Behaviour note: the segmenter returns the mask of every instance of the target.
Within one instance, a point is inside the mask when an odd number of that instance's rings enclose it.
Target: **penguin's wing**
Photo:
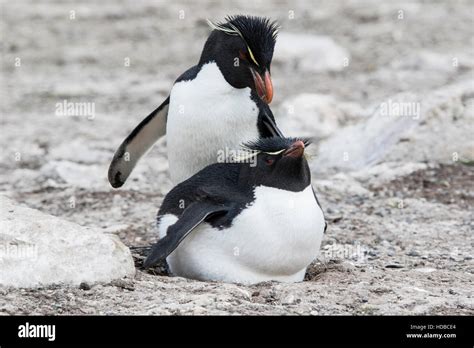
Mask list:
[[[197,201],[199,202],[194,202],[187,208],[184,211],[176,223],[168,227],[166,236],[161,239],[153,246],[150,254],[144,262],[144,267],[149,268],[161,260],[163,260],[176,249],[183,240],[200,224],[207,219],[214,215],[227,213],[230,208],[226,205],[203,201]]]
[[[321,206],[317,197],[316,192],[313,186],[310,188],[312,188],[313,194],[316,201],[318,205],[321,209],[323,212],[323,215],[325,223],[324,232],[326,232],[327,228],[328,225],[326,220],[325,219],[324,211],[323,211]]]
[[[129,135],[122,143],[116,151],[109,168],[108,177],[110,184],[115,188],[121,187],[125,182],[139,160],[152,146],[156,141],[166,133],[167,117],[170,97],[168,96],[164,102],[141,122]]]

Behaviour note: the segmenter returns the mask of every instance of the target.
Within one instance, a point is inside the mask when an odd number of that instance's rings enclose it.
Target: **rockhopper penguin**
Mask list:
[[[170,175],[172,180],[176,184],[188,178],[209,164],[216,163],[217,151],[238,149],[240,142],[255,139],[282,135],[275,123],[274,117],[268,105],[273,97],[273,88],[270,73],[270,68],[278,29],[277,24],[266,18],[239,15],[226,17],[223,23],[210,23],[213,29],[205,44],[198,64],[185,72],[176,80],[166,100],[137,126],[118,148],[111,163],[108,174],[109,182],[116,188],[123,185],[138,161],[152,146],[161,137],[166,134]]]
[[[273,280],[287,282],[302,281],[307,267],[318,255],[322,238],[326,225],[321,208],[311,185],[311,175],[304,153],[308,141],[304,139],[272,137],[245,144],[248,154],[237,163],[216,163],[208,166],[187,180],[174,187],[166,196],[158,213],[157,222],[159,240],[153,247],[143,266],[149,267],[166,258],[171,274],[194,279],[233,282],[247,284]]]

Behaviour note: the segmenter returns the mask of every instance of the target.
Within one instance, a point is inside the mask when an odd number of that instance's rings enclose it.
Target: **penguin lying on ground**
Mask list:
[[[137,126],[118,148],[110,165],[108,176],[110,184],[116,188],[123,185],[142,155],[162,136],[166,133],[169,165],[171,180],[176,184],[188,178],[209,164],[215,163],[218,150],[227,149],[237,149],[242,142],[262,137],[283,136],[275,123],[274,117],[268,105],[273,97],[273,88],[270,73],[270,69],[278,27],[276,23],[266,18],[239,15],[227,17],[225,22],[216,24],[209,22],[214,29],[205,44],[198,64],[185,72],[175,82],[167,99]]]
[[[245,144],[250,152],[244,163],[217,163],[208,166],[187,180],[174,187],[166,196],[158,213],[157,221],[160,240],[153,247],[144,264],[147,269],[165,258],[172,274],[188,278],[249,284],[272,280],[287,282],[303,281],[307,266],[317,257],[326,225],[323,213],[311,185],[311,175],[304,153],[308,140],[290,138],[272,137]]]

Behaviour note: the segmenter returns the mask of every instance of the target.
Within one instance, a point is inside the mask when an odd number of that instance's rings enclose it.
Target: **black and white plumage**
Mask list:
[[[242,141],[263,137],[283,136],[275,123],[274,117],[268,105],[273,97],[273,88],[270,76],[270,68],[278,25],[265,18],[238,15],[227,17],[225,22],[212,24],[213,30],[206,42],[197,65],[189,69],[176,80],[167,99],[137,126],[118,148],[111,163],[108,175],[112,187],[119,187],[123,185],[139,160],[153,145],[159,138],[166,134],[170,175],[173,182],[178,183],[188,178],[207,165],[216,162],[217,151],[227,149],[237,149]]]
[[[321,241],[325,228],[324,216],[312,187],[309,167],[304,155],[304,149],[308,142],[304,140],[273,137],[246,144],[255,160],[247,163],[218,163],[210,165],[172,189],[165,198],[157,216],[160,240],[154,246],[144,265],[149,267],[165,258],[172,274],[189,278],[250,284],[270,280],[289,282],[302,281],[307,267],[318,255]]]

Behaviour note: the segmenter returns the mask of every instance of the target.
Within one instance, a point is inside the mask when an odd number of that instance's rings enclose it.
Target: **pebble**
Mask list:
[[[399,264],[388,264],[384,267],[387,268],[397,269],[404,268],[404,266]]]
[[[413,250],[409,251],[406,255],[408,256],[419,257],[421,255],[418,251]]]
[[[85,282],[81,282],[83,283],[80,283],[79,288],[82,290],[86,290],[86,291],[91,289],[91,285]]]
[[[282,304],[293,304],[295,301],[295,296],[290,294],[291,295],[286,296],[282,301]]]

